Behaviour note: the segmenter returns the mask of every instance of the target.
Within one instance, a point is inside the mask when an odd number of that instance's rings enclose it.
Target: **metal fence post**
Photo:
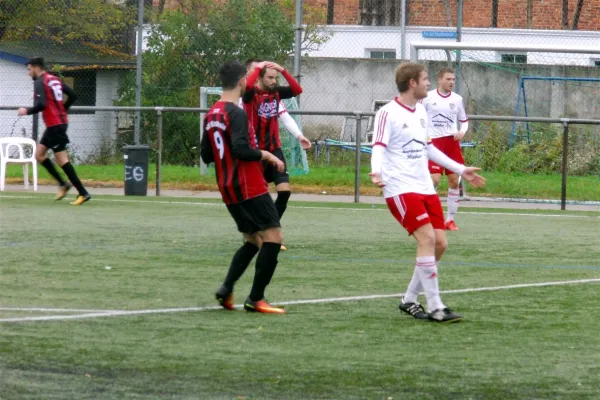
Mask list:
[[[356,152],[355,175],[355,188],[354,199],[355,203],[359,203],[360,199],[360,177],[361,149],[361,126],[362,116],[360,112],[355,112],[356,120]]]
[[[142,51],[143,35],[144,13],[144,8],[145,2],[142,0],[138,0],[138,25],[136,49],[136,99],[135,97],[136,107],[141,107],[142,77]],[[135,114],[134,127],[134,142],[136,145],[140,144],[140,136],[141,114],[138,109]]]
[[[568,137],[569,129],[569,122],[566,118],[563,122],[563,140],[562,147],[563,145],[562,164],[562,173],[561,196],[561,210],[566,210],[566,201],[567,183],[568,161],[568,147],[569,141]]]
[[[162,107],[156,107],[157,117],[157,149],[156,172],[156,196],[160,196],[161,171],[162,160],[163,144],[163,122]]]
[[[301,51],[303,27],[302,23],[303,17],[303,0],[296,0],[296,20],[295,35],[294,58],[294,63],[293,70],[296,80],[300,83],[301,81]],[[298,106],[300,103],[300,99],[301,98],[297,97]]]
[[[206,87],[200,87],[200,107],[203,109],[208,108],[208,93]],[[208,170],[208,166],[203,162],[202,157],[199,157],[200,175],[205,176]],[[199,139],[198,143],[201,143],[203,133],[204,129],[203,128],[203,124],[205,113],[201,112],[200,115],[200,124],[199,129],[200,127]]]

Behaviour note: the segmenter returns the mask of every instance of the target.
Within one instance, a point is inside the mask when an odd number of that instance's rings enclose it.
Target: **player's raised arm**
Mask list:
[[[267,63],[266,67],[276,69],[285,78],[289,85],[288,87],[282,86],[277,86],[276,89],[279,94],[281,99],[285,99],[295,97],[301,94],[303,90],[299,83],[295,79],[294,77],[290,75],[288,71],[279,65],[275,63]]]
[[[249,103],[253,100],[255,91],[255,86],[260,74],[266,63],[264,62],[259,62],[256,66],[252,72],[247,76],[245,89],[243,94],[242,99],[244,103]]]
[[[372,140],[371,171],[372,172],[368,175],[371,176],[372,183],[380,187],[384,186],[381,175],[381,171],[383,162],[384,154],[386,150],[390,135],[390,129],[388,119],[388,112],[382,109],[378,111],[375,117],[374,125],[376,128]]]

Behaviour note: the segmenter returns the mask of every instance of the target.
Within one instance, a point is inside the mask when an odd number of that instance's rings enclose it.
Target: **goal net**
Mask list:
[[[282,146],[282,150],[286,159],[287,170],[290,175],[294,175],[305,174],[309,172],[309,168],[306,153],[301,147],[297,139],[280,123],[280,137]],[[222,92],[222,88],[218,87],[200,87],[200,108],[210,108],[218,99]],[[299,110],[298,102],[295,98],[282,100],[288,111],[294,111]],[[302,131],[301,116],[297,114],[290,114],[300,129]],[[210,166],[207,171],[214,173],[214,166]],[[202,127],[200,127],[200,135],[202,135]],[[201,174],[203,172],[201,167]]]
[[[411,59],[426,65],[433,89],[437,84],[437,73],[441,68],[450,66],[456,70],[456,84],[455,91],[463,97],[467,113],[471,115],[512,115],[534,117],[595,119],[600,116],[600,47],[587,47],[575,48],[544,46],[508,46],[492,44],[412,42]],[[488,171],[549,174],[561,172],[562,128],[559,124],[489,121],[470,121],[470,132],[465,140],[472,145],[464,149],[465,160],[469,163],[477,165]],[[569,164],[569,173],[573,175],[600,175],[600,127],[596,125],[570,125]]]

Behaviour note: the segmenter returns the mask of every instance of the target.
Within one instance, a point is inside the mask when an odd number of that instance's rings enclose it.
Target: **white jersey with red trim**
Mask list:
[[[437,138],[454,135],[459,129],[458,122],[464,123],[468,121],[464,106],[462,97],[454,92],[443,94],[436,89],[428,92],[428,96],[421,101],[427,111],[429,126],[428,134],[432,138]]]
[[[383,107],[376,114],[374,123],[373,146],[381,146],[385,147],[381,169],[384,197],[387,198],[406,193],[435,194],[436,192],[428,168],[427,144],[430,142],[427,133],[427,112],[422,104],[416,104],[414,109],[400,103],[397,98]]]

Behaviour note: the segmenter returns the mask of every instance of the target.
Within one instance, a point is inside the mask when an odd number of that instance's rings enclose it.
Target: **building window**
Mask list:
[[[600,60],[593,60],[593,65],[597,67],[600,67]]]
[[[74,105],[77,106],[96,106],[96,71],[91,71],[65,71],[61,74],[64,82],[74,90],[77,96],[77,99]],[[93,111],[72,111],[69,113],[80,114],[93,114]]]
[[[396,51],[394,50],[369,50],[368,52],[369,58],[374,59],[396,59]]]
[[[501,54],[501,62],[504,63],[522,64],[526,64],[527,62],[527,55],[525,54]]]

